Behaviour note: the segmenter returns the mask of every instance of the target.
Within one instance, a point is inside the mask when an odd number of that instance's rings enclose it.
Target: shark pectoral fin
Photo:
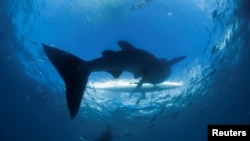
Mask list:
[[[116,79],[119,78],[123,71],[124,70],[113,70],[111,71],[106,71],[109,73]]]
[[[177,57],[173,59],[168,62],[170,65],[173,65],[181,61],[187,57],[185,56],[179,56],[181,57]]]
[[[85,90],[88,78],[90,74],[90,69],[86,66],[87,62],[69,53],[55,48],[47,45],[43,44],[43,47],[46,54],[49,59],[61,76],[64,81],[66,88],[66,93],[67,103],[71,118],[73,119],[76,115],[79,109],[81,102],[84,90]]]

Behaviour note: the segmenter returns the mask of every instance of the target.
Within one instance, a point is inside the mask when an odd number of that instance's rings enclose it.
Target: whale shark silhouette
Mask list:
[[[115,78],[119,78],[123,71],[129,72],[133,74],[135,78],[141,78],[136,87],[135,90],[138,90],[142,85],[144,83],[156,84],[161,83],[168,78],[171,72],[171,66],[182,60],[186,58],[186,56],[177,57],[169,61],[163,58],[158,58],[152,54],[144,50],[135,48],[133,45],[126,41],[122,40],[117,42],[121,49],[120,51],[104,50],[101,57],[88,61],[83,60],[69,53],[48,45],[42,43],[45,53],[60,75],[64,81],[66,88],[66,94],[67,104],[71,118],[72,120],[76,115],[79,109],[82,98],[89,76],[92,72],[105,71],[111,74]]]

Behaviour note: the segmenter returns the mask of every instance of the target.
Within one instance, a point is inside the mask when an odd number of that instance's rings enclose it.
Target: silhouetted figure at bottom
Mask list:
[[[99,138],[94,140],[95,141],[112,141],[113,137],[113,136],[111,132],[111,126],[109,125],[108,124],[107,129],[104,133],[103,132]]]

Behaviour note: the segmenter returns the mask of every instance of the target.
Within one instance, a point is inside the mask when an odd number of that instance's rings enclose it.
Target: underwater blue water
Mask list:
[[[250,3],[246,0],[235,0],[221,1],[195,0],[183,1],[153,0],[147,1],[140,7],[141,0],[56,0],[52,1],[40,0],[25,0],[21,1],[7,0],[0,0],[0,7],[0,103],[0,141],[24,140],[31,141],[52,141],[56,140],[65,141],[92,141],[100,139],[101,135],[106,132],[111,133],[113,141],[138,140],[179,141],[200,141],[207,140],[207,124],[250,124],[250,98],[249,91],[250,69],[249,46],[250,32],[249,15]],[[42,48],[41,43],[52,44],[58,48],[69,52],[85,60],[91,60],[101,56],[101,52],[108,49],[115,50],[120,50],[117,44],[117,40],[127,40],[137,47],[148,51],[158,57],[169,59],[186,54],[187,59],[173,66],[171,75],[167,81],[182,82],[183,86],[174,89],[145,93],[146,98],[135,104],[140,97],[137,93],[129,100],[130,93],[124,92],[111,92],[99,90],[94,90],[89,86],[84,95],[79,113],[74,120],[70,119],[65,98],[65,89],[63,81],[46,56]],[[114,80],[111,75],[105,72],[92,73],[88,81],[93,83]],[[133,79],[132,75],[126,72],[118,80]]]

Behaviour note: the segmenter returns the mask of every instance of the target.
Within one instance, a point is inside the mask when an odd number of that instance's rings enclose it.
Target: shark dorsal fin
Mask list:
[[[117,42],[121,49],[124,50],[135,50],[136,49],[133,45],[126,41],[122,40],[121,40]]]

